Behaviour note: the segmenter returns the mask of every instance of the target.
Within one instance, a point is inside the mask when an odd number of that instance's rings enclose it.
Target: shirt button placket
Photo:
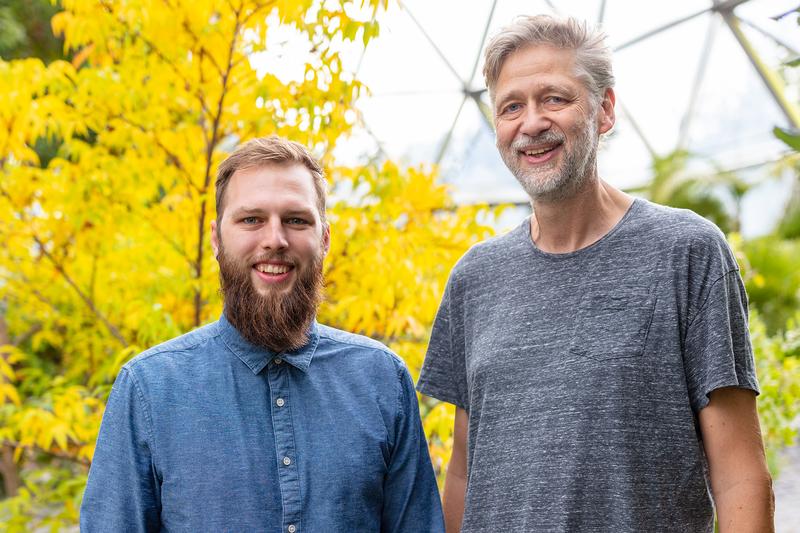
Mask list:
[[[277,356],[268,370],[268,377],[271,393],[271,413],[275,438],[275,448],[278,459],[278,475],[282,499],[284,532],[292,533],[300,532],[301,502],[297,458],[289,397],[291,376],[294,369]]]

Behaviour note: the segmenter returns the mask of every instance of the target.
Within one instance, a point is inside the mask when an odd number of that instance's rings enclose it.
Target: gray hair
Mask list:
[[[309,170],[313,180],[313,184],[317,197],[317,207],[322,223],[326,224],[326,183],[323,171],[319,163],[313,156],[306,147],[299,143],[282,138],[275,135],[265,137],[255,138],[241,145],[226,159],[219,165],[216,183],[216,203],[217,219],[221,220],[223,212],[225,191],[231,178],[236,171],[260,167],[273,164],[300,164]]]
[[[513,53],[522,48],[529,46],[544,45],[562,49],[574,50],[576,55],[576,74],[591,94],[595,104],[599,104],[603,99],[606,89],[613,87],[615,82],[611,62],[611,51],[605,43],[606,36],[601,31],[571,17],[563,19],[545,15],[517,17],[510,25],[505,27],[491,39],[486,48],[483,73],[491,100],[494,104],[496,83],[505,60]]]

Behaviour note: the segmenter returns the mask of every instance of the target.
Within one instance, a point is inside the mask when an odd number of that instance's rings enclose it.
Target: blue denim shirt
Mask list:
[[[247,343],[223,316],[219,321],[145,351],[122,367],[109,397],[81,509],[81,531],[113,532],[143,531],[315,533],[350,532],[442,532],[443,526],[439,496],[421,423],[413,383],[403,362],[379,342],[314,323],[308,345],[296,351],[276,354]]]

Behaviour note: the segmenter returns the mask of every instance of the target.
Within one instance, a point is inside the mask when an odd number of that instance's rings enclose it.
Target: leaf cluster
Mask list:
[[[344,68],[340,53],[348,46],[362,47],[377,34],[376,11],[386,4],[381,0],[359,2],[298,0],[64,0],[51,26],[63,40],[66,60],[46,62],[36,58],[0,62],[0,238],[0,450],[7,496],[0,504],[0,520],[22,531],[73,522],[107,394],[120,366],[141,350],[216,318],[221,310],[216,267],[208,246],[208,226],[213,215],[215,167],[240,140],[277,133],[308,145],[328,164],[331,150],[353,128],[354,103],[364,89]],[[262,51],[280,57],[283,44],[269,35],[290,27],[295,44],[305,48],[302,78],[283,80],[253,59]]]

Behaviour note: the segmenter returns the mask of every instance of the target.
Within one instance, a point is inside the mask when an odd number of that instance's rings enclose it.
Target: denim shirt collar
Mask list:
[[[235,327],[228,321],[223,311],[220,317],[218,324],[221,337],[226,346],[255,374],[259,374],[269,363],[274,364],[276,357],[306,373],[319,343],[319,326],[315,319],[309,329],[309,340],[304,346],[292,351],[275,352],[269,349],[257,346],[244,339]]]

